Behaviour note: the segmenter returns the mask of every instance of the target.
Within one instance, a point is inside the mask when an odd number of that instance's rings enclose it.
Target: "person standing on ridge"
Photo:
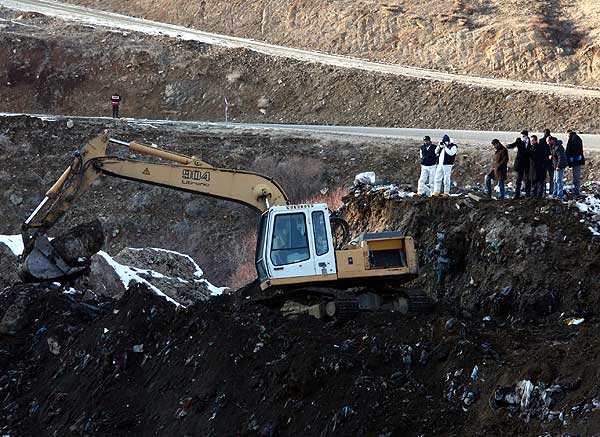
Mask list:
[[[552,193],[553,197],[562,200],[564,192],[564,172],[567,165],[567,160],[564,146],[562,141],[553,137],[549,137],[549,143],[551,147],[553,159],[552,159],[554,171],[554,190]]]
[[[420,148],[420,156],[421,170],[420,177],[418,181],[418,189],[417,193],[419,197],[424,195],[429,196],[434,188],[434,182],[436,170],[436,165],[438,161],[436,153],[436,146],[431,141],[430,136],[425,136],[423,140],[424,141]]]
[[[517,148],[517,153],[513,165],[513,169],[517,174],[514,199],[518,199],[521,197],[521,193],[523,182],[525,182],[525,197],[530,197],[531,191],[531,182],[529,177],[530,159],[529,152],[525,143],[519,136],[515,142],[506,146],[507,149]]]
[[[495,139],[491,142],[495,149],[493,168],[491,172],[485,176],[485,183],[487,195],[491,198],[492,192],[491,182],[493,178],[498,182],[499,192],[498,200],[505,198],[505,183],[507,176],[508,169],[507,169],[509,158],[507,147],[504,147],[498,139]]]
[[[572,130],[568,130],[569,138],[566,149],[567,164],[573,170],[573,185],[574,187],[573,192],[576,196],[580,194],[581,178],[581,166],[585,165],[585,159],[583,149],[583,144],[582,140],[576,132]]]
[[[547,148],[550,153],[547,160],[547,171],[546,175],[549,185],[549,194],[551,195],[554,191],[554,179],[553,154],[553,144],[556,144],[550,142],[551,134],[550,129],[544,129],[544,137],[539,140],[539,144],[545,149]],[[545,194],[545,186],[544,188],[544,196]]]
[[[118,93],[114,93],[111,97],[112,113],[112,117],[115,118],[119,118],[119,111],[121,100],[121,98]]]
[[[534,178],[532,197],[543,198],[545,193],[545,179],[547,171],[547,161],[550,153],[548,145],[539,143],[537,136],[533,135],[531,137],[531,156]]]
[[[443,197],[449,197],[451,185],[451,175],[457,152],[457,147],[451,140],[448,135],[444,135],[441,142],[439,144],[436,149],[436,154],[438,157],[438,161],[435,176],[434,191],[433,196],[438,197],[440,196],[443,180],[444,188]]]

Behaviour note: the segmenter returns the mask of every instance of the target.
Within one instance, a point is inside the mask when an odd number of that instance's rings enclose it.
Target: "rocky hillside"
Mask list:
[[[225,1],[217,0],[190,1],[142,0],[128,1],[68,0],[74,3],[151,19],[176,23],[205,30],[268,41],[279,44],[361,57],[401,64],[471,74],[528,80],[569,83],[597,87],[600,82],[600,6],[595,0],[544,1],[512,0],[406,0],[398,1],[366,0],[356,1],[338,0],[327,2],[315,0],[306,1],[262,0],[249,2],[242,0]]]
[[[79,115],[110,115],[109,96],[118,91],[123,99],[121,116],[161,119],[223,120],[224,96],[230,101],[230,121],[247,122],[337,124],[499,130],[542,130],[549,126],[556,132],[572,128],[582,132],[600,132],[600,106],[595,99],[572,99],[550,95],[470,87],[454,83],[418,80],[271,57],[244,50],[234,50],[179,40],[70,24],[35,14],[22,14],[0,9],[0,44],[0,83],[0,99],[6,112],[74,114]]]

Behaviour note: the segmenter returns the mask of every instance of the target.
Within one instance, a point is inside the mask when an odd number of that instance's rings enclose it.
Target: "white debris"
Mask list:
[[[18,256],[22,254],[24,250],[24,246],[21,235],[0,235],[0,242],[7,246],[12,251],[15,256]]]
[[[356,175],[354,180],[355,184],[359,183],[367,185],[375,185],[376,175],[374,172],[364,172]]]
[[[517,399],[520,399],[521,410],[523,411],[527,410],[531,399],[531,395],[534,389],[533,383],[529,380],[523,380],[517,384]]]
[[[570,325],[578,325],[582,324],[585,320],[584,318],[570,318],[565,320],[565,324]]]

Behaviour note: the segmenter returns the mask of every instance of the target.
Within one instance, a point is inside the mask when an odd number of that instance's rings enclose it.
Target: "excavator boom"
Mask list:
[[[216,168],[196,157],[191,157],[134,142],[130,143],[100,135],[90,141],[80,150],[75,153],[71,164],[48,191],[40,204],[23,224],[22,233],[25,246],[23,268],[26,276],[41,279],[52,279],[68,275],[82,269],[70,269],[59,254],[55,252],[52,246],[44,235],[91,185],[100,176],[107,175],[237,202],[261,212],[266,211],[269,207],[289,204],[288,199],[284,191],[277,182],[268,177],[254,172]],[[140,154],[160,159],[152,161],[106,155],[109,143],[127,147],[131,153]]]

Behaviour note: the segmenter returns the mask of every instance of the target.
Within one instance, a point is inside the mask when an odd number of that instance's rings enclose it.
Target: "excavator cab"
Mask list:
[[[263,288],[268,287],[274,280],[281,285],[334,279],[336,274],[335,253],[329,216],[329,210],[326,204],[298,205],[275,206],[268,209],[261,217],[257,241],[256,258],[256,267],[260,283]]]

